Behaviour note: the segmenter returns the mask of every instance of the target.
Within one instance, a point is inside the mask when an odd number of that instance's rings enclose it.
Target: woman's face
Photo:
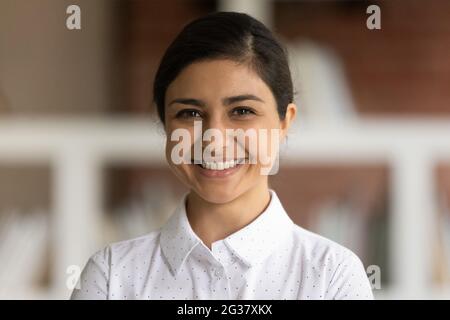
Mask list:
[[[165,99],[165,128],[167,136],[166,157],[171,168],[181,181],[204,200],[213,203],[226,203],[231,201],[260,184],[267,184],[267,174],[262,174],[264,166],[267,172],[267,161],[261,162],[253,147],[256,143],[257,154],[265,147],[267,154],[274,162],[277,150],[273,144],[284,138],[289,125],[295,114],[295,105],[290,103],[285,119],[281,121],[277,112],[275,99],[270,89],[259,76],[246,65],[227,60],[209,60],[191,64],[183,70],[167,89]],[[180,141],[172,141],[171,134],[177,129],[190,133],[189,153],[182,152],[182,156],[194,159],[194,144],[197,138],[204,139],[196,142],[201,155],[210,154],[217,157],[213,159],[203,159],[203,164],[186,163],[176,164],[173,151]],[[201,137],[209,129],[213,129],[223,134],[222,144],[214,144]],[[226,132],[237,129],[242,129],[241,132],[257,132],[256,138],[251,134],[245,135],[245,139],[227,138]],[[201,132],[194,133],[194,121],[201,125]],[[267,139],[263,141],[257,133],[265,130]],[[278,129],[279,137],[271,136],[271,129]]]

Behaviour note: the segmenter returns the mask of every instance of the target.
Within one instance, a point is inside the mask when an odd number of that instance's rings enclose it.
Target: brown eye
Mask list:
[[[233,112],[232,110],[233,115],[242,116],[254,114],[256,113],[250,108],[246,107],[238,107],[234,109],[233,108]]]
[[[177,118],[180,118],[185,119],[201,117],[201,115],[199,111],[194,109],[186,109],[179,111],[176,115]]]

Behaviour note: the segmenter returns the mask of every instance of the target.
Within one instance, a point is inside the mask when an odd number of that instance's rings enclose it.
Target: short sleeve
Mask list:
[[[76,286],[71,295],[71,300],[105,300],[108,298],[109,280],[109,252],[108,247],[99,251],[90,257],[83,270]]]
[[[330,281],[326,295],[327,295],[327,299],[340,300],[350,299],[353,300],[370,300],[374,299],[370,283],[361,260],[352,252],[349,252],[343,260],[338,265]]]

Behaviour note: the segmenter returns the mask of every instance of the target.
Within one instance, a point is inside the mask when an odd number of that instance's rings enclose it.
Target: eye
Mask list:
[[[252,108],[246,107],[237,107],[232,110],[232,114],[235,115],[240,116],[244,116],[248,115],[255,114],[254,110]]]
[[[192,118],[201,117],[201,115],[199,111],[194,109],[186,109],[179,111],[176,115],[177,118],[187,119]]]

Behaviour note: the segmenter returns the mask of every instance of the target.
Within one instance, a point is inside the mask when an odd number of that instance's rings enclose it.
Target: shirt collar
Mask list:
[[[231,251],[249,267],[263,260],[274,251],[275,248],[290,234],[286,231],[293,223],[284,209],[275,191],[270,189],[271,198],[268,206],[256,219],[246,226],[222,240]],[[188,193],[185,193],[182,198],[173,214],[165,225],[161,228],[161,246],[163,253],[169,264],[173,273],[177,274],[187,257],[198,244],[202,244],[201,240],[192,229],[187,218],[186,211],[186,200]]]

